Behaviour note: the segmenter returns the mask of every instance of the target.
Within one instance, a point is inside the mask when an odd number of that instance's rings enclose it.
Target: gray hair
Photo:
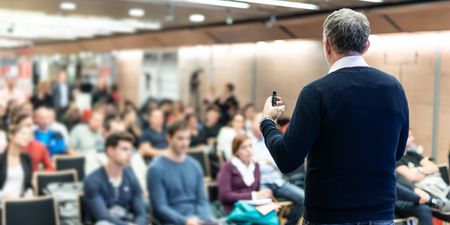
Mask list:
[[[370,24],[366,16],[361,13],[354,11],[350,9],[345,8],[334,12],[328,16],[323,25],[324,35],[330,42],[333,48],[337,53],[345,55],[352,51],[363,53],[370,34]]]

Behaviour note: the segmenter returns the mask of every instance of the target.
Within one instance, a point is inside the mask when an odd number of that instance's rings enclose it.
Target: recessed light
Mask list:
[[[63,10],[72,11],[70,10],[75,10],[77,7],[78,6],[74,3],[72,2],[61,2],[60,4],[60,8]]]
[[[204,21],[205,20],[205,16],[201,14],[191,14],[189,18],[190,21],[195,23],[199,23]]]
[[[133,8],[129,9],[129,15],[133,17],[143,17],[145,14],[145,10],[138,8]]]

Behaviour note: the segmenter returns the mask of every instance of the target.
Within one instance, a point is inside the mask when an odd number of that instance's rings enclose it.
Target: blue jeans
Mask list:
[[[351,223],[335,224],[315,224],[310,222],[306,220],[304,220],[303,223],[303,225],[394,225],[394,222],[390,220],[384,221],[376,221],[358,222]]]
[[[292,201],[294,205],[287,217],[287,221],[286,225],[296,225],[299,219],[303,213],[303,209],[304,199],[305,195],[304,190],[299,187],[288,182],[287,182],[279,188],[276,184],[263,184],[261,188],[267,188],[271,190],[276,198],[280,198]]]

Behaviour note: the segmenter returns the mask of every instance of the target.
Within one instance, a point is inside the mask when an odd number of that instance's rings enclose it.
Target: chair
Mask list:
[[[57,155],[56,157],[55,155],[55,160],[56,170],[60,171],[61,170],[75,169],[77,173],[79,180],[83,180],[85,175],[85,162],[86,160],[84,156],[73,156]]]
[[[188,151],[188,155],[190,156],[199,162],[202,168],[204,173],[204,177],[209,178],[211,177],[210,166],[209,159],[205,151],[206,150],[200,149],[192,150],[192,149]]]
[[[63,183],[66,182],[78,182],[78,178],[75,170],[64,170],[66,171],[45,172],[37,172],[36,175],[36,194],[40,196],[45,195],[44,190],[49,184],[59,182]]]
[[[56,207],[56,203],[52,197],[39,197],[31,199],[5,200],[3,204],[3,213],[2,217],[4,225],[23,225],[27,224],[40,225],[59,225],[58,214]]]

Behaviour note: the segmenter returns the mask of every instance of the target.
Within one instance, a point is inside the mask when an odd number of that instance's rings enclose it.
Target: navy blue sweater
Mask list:
[[[313,223],[335,223],[358,222],[393,219],[396,196],[396,181],[394,176],[395,162],[403,156],[409,129],[409,121],[407,100],[402,86],[394,77],[376,69],[368,67],[353,67],[338,70],[306,86],[300,93],[289,127],[283,137],[271,120],[265,120],[260,124],[268,149],[282,172],[290,172],[300,167],[307,155],[307,169],[305,197],[305,218]]]
[[[142,191],[136,178],[133,172],[128,168],[123,171],[122,182],[117,189],[110,183],[108,176],[104,167],[100,167],[84,179],[84,202],[88,212],[88,215],[94,218],[96,222],[101,221],[107,221],[116,225],[128,225],[129,223],[122,218],[118,218],[110,213],[110,210],[115,207],[120,207],[125,210],[128,214],[132,214],[134,218],[132,222],[138,225],[147,225],[147,214],[143,200]]]

